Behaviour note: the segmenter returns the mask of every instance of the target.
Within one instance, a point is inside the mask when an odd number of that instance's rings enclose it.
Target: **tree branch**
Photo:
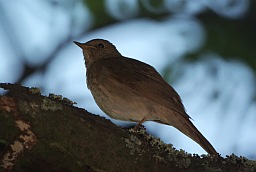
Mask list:
[[[232,155],[227,157],[202,155],[203,156],[189,154],[181,150],[179,151],[174,148],[169,144],[165,144],[161,141],[146,133],[144,127],[137,131],[123,129],[115,125],[108,120],[100,116],[91,114],[85,110],[73,106],[71,101],[52,94],[48,97],[42,96],[38,88],[29,88],[14,84],[7,84],[1,83],[0,87],[10,91],[5,95],[0,96],[0,170],[25,171],[130,171],[222,171],[256,171],[256,162],[245,158]]]

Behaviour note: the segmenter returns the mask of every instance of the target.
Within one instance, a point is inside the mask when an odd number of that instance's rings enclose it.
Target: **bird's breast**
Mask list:
[[[95,101],[97,104],[101,109],[103,111],[109,116],[115,119],[117,119],[127,121],[139,121],[145,116],[147,116],[151,114],[154,110],[151,101],[146,99],[147,98],[142,97],[137,94],[132,90],[124,85],[121,84],[114,81],[110,83],[99,83],[96,81],[91,80],[88,84],[89,84],[89,88],[93,96]]]

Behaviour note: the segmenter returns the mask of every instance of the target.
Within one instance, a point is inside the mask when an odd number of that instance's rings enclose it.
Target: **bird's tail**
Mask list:
[[[218,154],[217,152],[207,139],[203,136],[193,124],[190,120],[189,118],[185,118],[184,116],[180,115],[178,115],[179,118],[183,118],[184,119],[180,119],[174,123],[173,118],[169,124],[170,124],[176,128],[184,134],[196,142],[208,153],[212,155],[216,155]],[[169,121],[167,117],[167,121]]]

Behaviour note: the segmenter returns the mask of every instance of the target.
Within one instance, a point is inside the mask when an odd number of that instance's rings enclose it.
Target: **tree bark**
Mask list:
[[[0,87],[9,91],[6,95],[0,95],[0,171],[125,171],[211,171],[256,171],[256,162],[245,158],[232,155],[224,157],[216,156],[189,154],[181,150],[179,151],[174,148],[169,144],[165,144],[161,141],[146,133],[144,128],[135,131],[118,127],[105,118],[92,114],[81,108],[74,107],[72,101],[52,94],[48,97],[42,96],[38,88],[29,88],[16,84],[7,84],[1,83]]]

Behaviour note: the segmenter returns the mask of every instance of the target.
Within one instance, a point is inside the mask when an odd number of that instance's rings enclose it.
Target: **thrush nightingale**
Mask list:
[[[186,112],[179,95],[161,76],[152,66],[134,59],[122,56],[113,44],[106,40],[100,39],[94,39],[85,43],[81,43],[74,41],[74,43],[82,49],[85,61],[87,82],[87,86],[90,90],[98,106],[109,116],[115,119],[126,121],[131,121],[138,122],[138,126],[145,121],[153,121],[168,125],[173,126],[199,144],[204,150],[210,154],[217,154],[217,152],[209,142],[197,129],[190,120],[190,116]]]

